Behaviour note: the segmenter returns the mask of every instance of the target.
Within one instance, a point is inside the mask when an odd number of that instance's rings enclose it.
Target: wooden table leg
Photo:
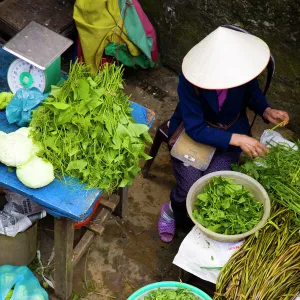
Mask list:
[[[55,219],[54,233],[55,251],[55,259],[54,282],[55,293],[58,298],[62,300],[68,300],[71,298],[72,294],[73,268],[72,264],[73,256],[74,228],[74,223],[72,220],[65,218]]]
[[[116,215],[121,218],[125,218],[126,214],[127,216],[128,202],[128,187],[123,187],[125,188],[120,188],[118,192],[120,199],[119,203],[116,208],[114,212],[115,214]]]

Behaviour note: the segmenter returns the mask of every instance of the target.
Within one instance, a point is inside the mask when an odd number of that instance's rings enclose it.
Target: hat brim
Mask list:
[[[236,87],[245,84],[258,76],[266,67],[270,58],[270,50],[267,44],[259,38],[255,36],[223,27],[219,27],[190,50],[183,60],[182,71],[186,79],[194,85],[204,89],[212,90],[219,89],[226,89]]]

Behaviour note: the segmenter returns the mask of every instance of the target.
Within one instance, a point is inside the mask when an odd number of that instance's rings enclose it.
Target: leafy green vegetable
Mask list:
[[[91,73],[90,68],[77,62],[71,67],[68,79],[59,87],[53,87],[50,95],[42,105],[33,112],[31,124],[32,129],[31,133],[35,141],[42,146],[42,150],[37,154],[53,164],[55,171],[58,176],[68,175],[77,178],[89,187],[97,187],[111,192],[118,187],[130,184],[140,170],[139,163],[142,158],[146,159],[150,158],[145,153],[146,142],[150,142],[151,138],[148,132],[148,126],[135,123],[131,115],[130,102],[123,89],[123,68],[115,65],[106,65],[96,73]]]
[[[150,292],[149,296],[145,296],[145,300],[198,300],[202,299],[197,296],[188,289],[178,289],[174,290],[168,289],[160,289]]]
[[[213,232],[230,235],[239,234],[246,232],[254,228],[259,223],[262,218],[263,212],[263,204],[255,200],[250,192],[243,185],[234,183],[231,179],[223,177],[214,177],[209,183],[197,197],[193,214],[194,218],[202,225]]]
[[[4,110],[11,100],[13,98],[14,94],[10,92],[4,92],[0,93],[0,110]]]
[[[244,165],[239,166],[234,164],[233,168],[234,170],[247,174],[251,176],[261,183],[268,193],[272,201],[275,201],[299,214],[300,214],[300,195],[299,191],[300,187],[300,152],[298,149],[297,151],[285,144],[278,144],[271,147],[269,152],[264,159],[247,159]],[[296,144],[300,150],[300,141],[297,141]]]

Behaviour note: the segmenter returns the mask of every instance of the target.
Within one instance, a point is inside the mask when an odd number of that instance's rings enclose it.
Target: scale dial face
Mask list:
[[[8,84],[12,92],[16,93],[18,89],[23,88],[30,88],[35,87],[39,89],[43,93],[45,89],[46,85],[46,77],[44,71],[36,67],[21,59],[16,59],[10,66],[8,70],[7,81],[8,79]]]

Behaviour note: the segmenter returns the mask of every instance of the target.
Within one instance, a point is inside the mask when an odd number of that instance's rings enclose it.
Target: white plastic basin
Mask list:
[[[214,172],[204,176],[194,183],[194,184],[189,191],[187,198],[186,204],[188,213],[190,217],[195,224],[204,233],[209,237],[215,240],[226,242],[230,242],[239,241],[244,239],[257,231],[263,227],[267,221],[269,217],[270,213],[270,200],[267,193],[261,184],[251,177],[247,175],[243,174],[239,172],[229,171],[220,171],[218,172]],[[194,209],[194,204],[197,199],[197,197],[203,190],[207,184],[211,181],[213,177],[218,177],[216,176],[226,177],[232,179],[234,183],[241,184],[252,193],[255,199],[260,202],[264,204],[264,213],[261,221],[251,230],[247,232],[242,234],[232,235],[228,235],[216,233],[209,230],[203,226],[194,218],[192,213]]]

